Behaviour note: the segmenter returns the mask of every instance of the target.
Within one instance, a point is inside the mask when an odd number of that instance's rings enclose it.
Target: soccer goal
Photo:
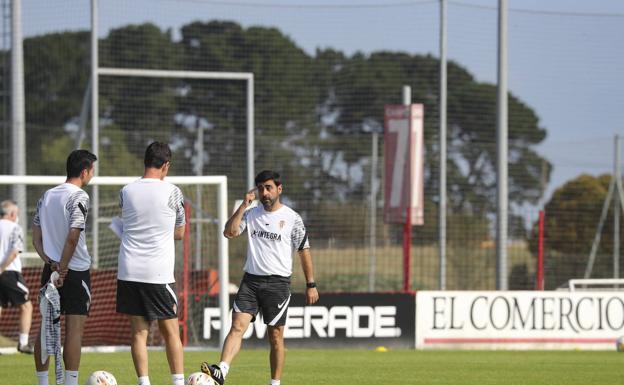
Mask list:
[[[203,313],[205,307],[219,307],[222,320],[229,320],[229,298],[228,241],[222,234],[228,214],[227,205],[227,178],[223,176],[175,176],[164,179],[181,188],[185,198],[186,232],[183,241],[176,243],[176,263],[175,271],[181,333],[184,345],[205,346],[220,346],[224,340],[227,327],[222,327],[218,340],[203,340]],[[87,219],[87,242],[89,249],[97,239],[99,251],[92,267],[92,302],[83,342],[84,346],[116,346],[129,344],[130,329],[127,318],[115,312],[117,260],[120,241],[110,227],[113,219],[121,214],[118,201],[119,191],[124,185],[135,181],[138,177],[94,177],[86,190],[90,194],[94,186],[99,186],[98,219],[91,215]],[[19,176],[5,175],[0,177],[0,200],[10,198],[12,185],[26,185],[28,207],[19,209],[27,211],[28,224],[23,224],[26,248],[23,273],[31,293],[37,293],[42,262],[33,252],[30,229],[30,224],[38,199],[44,191],[65,181],[65,176]],[[17,311],[13,309],[3,309],[3,316],[0,320],[0,335],[11,338],[17,336]],[[31,337],[35,336],[41,320],[35,299]],[[150,344],[161,345],[161,337],[155,327]],[[201,186],[201,197],[197,197],[198,186]],[[100,226],[92,226],[95,219]],[[194,239],[198,237],[202,240],[198,243]],[[199,221],[203,226],[195,226]]]
[[[624,290],[624,279],[617,279],[613,278],[611,279],[606,278],[602,279],[570,279],[568,282],[568,288],[570,292],[579,291],[619,291]]]

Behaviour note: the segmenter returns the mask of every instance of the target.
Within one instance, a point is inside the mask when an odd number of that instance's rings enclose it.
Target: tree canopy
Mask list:
[[[569,279],[583,277],[593,242],[599,224],[602,207],[606,199],[611,181],[611,175],[594,176],[583,174],[574,179],[567,182],[555,191],[545,206],[544,236],[545,252],[545,265],[547,269],[547,283],[552,287],[557,287]],[[597,250],[598,254],[592,277],[610,276],[610,272],[612,268],[610,255],[613,250],[613,203],[611,202],[607,217],[601,235],[601,239]],[[538,237],[538,223],[535,223],[531,233],[531,251],[536,256]]]
[[[425,104],[426,178],[427,195],[434,204],[438,181],[438,60],[432,56],[384,51],[349,55],[334,49],[320,49],[312,54],[305,52],[290,38],[275,28],[255,26],[246,28],[229,21],[197,21],[182,27],[178,36],[153,24],[129,25],[112,30],[100,42],[101,66],[138,68],[253,72],[255,81],[256,169],[277,168],[288,182],[285,197],[302,212],[313,209],[335,213],[337,207],[359,206],[369,190],[370,156],[370,131],[382,131],[384,104],[400,104],[400,89],[405,83],[413,88],[412,101]],[[238,197],[245,187],[245,86],[240,82],[105,77],[100,80],[100,111],[102,151],[109,156],[116,153],[114,164],[103,168],[110,176],[136,173],[136,167],[128,167],[128,163],[141,158],[146,144],[154,138],[171,142],[175,152],[174,172],[194,175],[197,161],[195,137],[199,128],[205,129],[204,173],[229,175],[231,193]],[[73,133],[67,128],[78,118],[89,77],[89,34],[85,31],[50,34],[26,39],[24,47],[26,68],[27,132],[31,146],[28,152],[28,173],[52,172],[44,160],[67,145],[50,139]],[[482,218],[495,209],[496,125],[496,87],[479,81],[457,62],[449,62],[448,126],[449,130],[448,165],[449,211]],[[534,150],[547,134],[533,110],[511,93],[509,99],[509,181],[510,201],[514,204],[536,203],[542,193],[543,171],[549,176],[551,165]],[[111,160],[102,158],[102,165]]]

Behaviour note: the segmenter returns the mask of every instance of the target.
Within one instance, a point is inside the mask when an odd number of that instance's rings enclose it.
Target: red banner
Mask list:
[[[422,225],[424,221],[424,139],[423,135],[424,127],[424,109],[422,104],[413,104],[411,105],[386,105],[385,110],[384,156],[385,169],[384,192],[384,220],[388,223],[403,223],[407,222],[408,206],[410,209],[410,222],[414,225]]]

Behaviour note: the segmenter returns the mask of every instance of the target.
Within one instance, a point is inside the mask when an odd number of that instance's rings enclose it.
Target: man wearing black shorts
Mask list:
[[[29,290],[21,273],[22,269],[22,265],[19,254],[23,251],[23,237],[21,227],[17,224],[18,216],[18,208],[16,203],[11,200],[5,200],[0,205],[0,309],[6,307],[15,306],[19,308],[19,341],[17,346],[17,350],[22,353],[33,354],[33,348],[29,343],[29,333],[31,325],[33,307],[29,299]]]
[[[59,272],[59,278],[56,283],[60,297],[61,313],[65,315],[65,334],[63,356],[65,367],[65,385],[77,385],[83,332],[91,301],[91,289],[90,274],[91,258],[87,249],[85,233],[87,216],[89,208],[89,196],[83,189],[92,179],[94,172],[94,164],[98,157],[86,150],[75,150],[68,156],[66,165],[67,177],[66,182],[46,191],[39,200],[33,222],[33,246],[45,263],[41,277],[41,287],[47,284],[53,271]],[[48,385],[49,358],[41,363],[41,334],[40,332],[35,344],[35,364],[39,385]]]
[[[117,312],[129,315],[132,333],[131,352],[139,385],[149,385],[147,341],[151,322],[156,321],[164,341],[173,385],[184,385],[183,351],[179,331],[177,312],[178,308],[174,279],[175,247],[174,240],[182,240],[185,230],[184,198],[178,187],[163,180],[166,176],[170,167],[171,151],[166,143],[154,142],[146,148],[144,160],[145,170],[142,178],[123,187],[119,196],[122,215],[123,229],[118,261]]]
[[[245,273],[233,304],[232,325],[224,344],[221,354],[221,362],[217,365],[210,365],[206,362],[202,363],[201,370],[222,385],[229,371],[231,363],[240,350],[243,335],[260,310],[264,321],[268,326],[268,335],[270,346],[271,385],[279,385],[284,365],[285,352],[284,343],[284,329],[290,297],[290,279],[292,272],[292,252],[297,249],[306,280],[306,301],[309,306],[318,301],[319,296],[314,279],[312,262],[306,229],[300,216],[293,210],[280,202],[282,187],[279,173],[267,170],[259,173],[255,179],[256,187],[247,193],[243,202],[226,223],[224,237],[231,238],[238,236],[247,230],[248,240],[247,258],[244,268]],[[256,197],[257,190],[261,205],[248,209]]]

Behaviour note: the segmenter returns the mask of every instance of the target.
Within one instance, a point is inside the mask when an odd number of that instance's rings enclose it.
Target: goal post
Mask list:
[[[227,332],[229,309],[229,257],[228,240],[222,234],[228,215],[227,176],[172,176],[164,179],[180,187],[187,203],[187,229],[184,241],[176,245],[176,288],[180,301],[183,338],[186,342],[187,331],[192,336],[202,336],[202,320],[200,316],[187,318],[189,307],[197,305],[201,308],[194,313],[203,314],[203,301],[217,301],[221,317],[226,323],[221,329],[218,344],[222,346]],[[121,215],[118,203],[118,191],[125,185],[137,180],[139,177],[114,176],[95,176],[86,188],[100,187],[99,217],[88,218],[87,238],[100,238],[101,253],[99,259],[93,259],[92,289],[93,301],[92,312],[89,318],[103,329],[119,323],[114,311],[115,286],[119,240],[107,226],[93,227],[95,220],[101,224],[110,224],[113,217]],[[0,175],[0,189],[20,185],[25,186],[29,197],[29,207],[19,208],[32,218],[38,198],[43,191],[62,183],[67,179],[63,176],[26,176]],[[192,232],[197,227],[189,225],[199,220],[206,224],[203,228],[205,233],[204,248],[199,252],[204,254],[204,263],[199,270],[190,257],[190,238],[198,235]],[[211,207],[201,206],[201,215],[195,208],[197,200],[193,195],[197,186],[204,186],[205,193],[216,196]],[[98,335],[88,337],[84,345],[123,345],[123,342],[115,343],[119,335],[124,334],[118,331],[116,338],[100,337],[106,330],[97,330]],[[32,293],[38,283],[34,277],[26,277]],[[32,269],[31,275],[38,275],[38,269]],[[206,344],[195,337],[195,344]],[[217,264],[216,272],[209,267]],[[96,306],[104,301],[106,306]],[[104,315],[101,310],[103,307],[107,309]],[[25,235],[30,235],[27,227]],[[91,201],[92,210],[95,203]],[[110,339],[114,343],[107,343]],[[127,322],[122,316],[122,321]]]
[[[593,278],[595,279],[587,278],[588,279],[582,278],[584,279],[572,279],[568,280],[568,289],[570,292],[581,291],[597,291],[595,290],[611,291],[615,290],[620,291],[624,289],[624,279],[620,278]]]
[[[96,59],[92,71],[93,85],[91,89],[92,95],[91,107],[92,111],[92,146],[94,153],[100,154],[100,119],[99,104],[101,93],[100,78],[133,78],[183,80],[203,80],[236,81],[245,83],[246,129],[245,133],[246,145],[246,187],[251,187],[255,176],[254,163],[255,156],[254,149],[254,75],[250,72],[229,72],[207,71],[173,70],[155,69],[99,67]],[[100,196],[98,184],[94,184],[92,198],[94,209],[92,214],[95,219],[94,224],[94,230],[97,234],[100,221],[99,204]],[[92,244],[92,252],[97,261],[100,250],[99,240],[95,238]],[[202,165],[198,170],[200,175],[202,174],[203,160],[203,149],[196,162]],[[95,39],[92,49],[97,51],[97,39]],[[99,166],[97,162],[95,175],[99,175]]]
[[[255,139],[254,134],[254,113],[255,109],[254,102],[254,75],[250,72],[195,71],[185,70],[166,70],[131,68],[118,68],[98,67],[96,66],[93,70],[98,87],[92,88],[94,97],[92,101],[94,112],[93,116],[99,116],[99,77],[103,76],[172,79],[226,80],[243,81],[246,85],[246,137],[247,141],[246,146],[246,179],[249,186],[253,186],[253,182],[255,174],[254,167],[254,161],[255,157],[254,150]],[[92,137],[95,144],[94,147],[99,147],[99,119],[92,119]]]

